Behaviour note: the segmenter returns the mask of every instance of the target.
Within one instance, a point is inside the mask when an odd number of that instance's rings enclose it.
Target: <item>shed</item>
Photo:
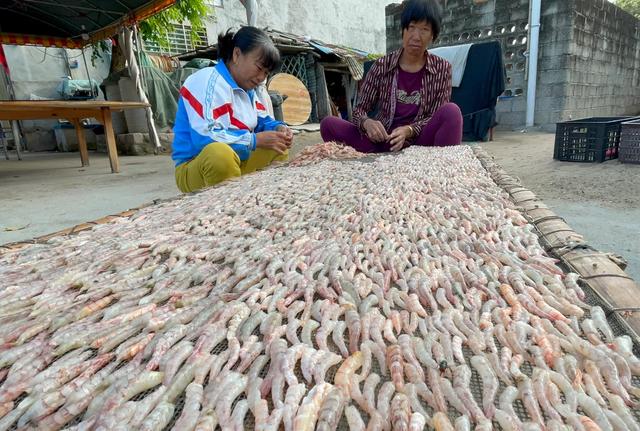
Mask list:
[[[141,101],[147,102],[146,95],[142,89],[138,75],[137,59],[133,51],[132,33],[128,28],[135,27],[136,23],[149,17],[173,5],[176,0],[83,0],[32,1],[24,0],[11,0],[0,5],[0,44],[33,45],[48,47],[81,48],[85,46],[111,37],[120,32],[122,43],[128,48],[126,55],[136,83],[138,95]],[[159,142],[152,117],[151,109],[147,107],[147,121],[155,146],[159,148]],[[20,147],[18,128],[14,122],[12,129],[17,151]],[[10,83],[8,72],[0,67],[1,80]]]
[[[363,63],[368,59],[368,53],[360,50],[339,45],[329,44],[322,41],[269,28],[264,28],[283,55],[283,61],[280,71],[294,75],[303,82],[309,91],[311,98],[312,109],[309,122],[317,122],[329,115],[340,115],[346,118],[351,118],[356,96],[357,82],[361,80],[364,74]],[[188,52],[176,57],[182,61],[187,61],[197,58],[217,59],[217,44],[212,44],[207,47]]]

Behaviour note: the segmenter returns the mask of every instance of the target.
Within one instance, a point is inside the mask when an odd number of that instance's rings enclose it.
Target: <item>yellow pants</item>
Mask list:
[[[175,175],[177,187],[183,192],[192,192],[216,184],[233,177],[237,177],[264,168],[275,161],[288,161],[288,152],[281,156],[273,150],[257,148],[246,161],[241,161],[233,149],[225,143],[214,142],[205,146],[195,158],[176,167]]]

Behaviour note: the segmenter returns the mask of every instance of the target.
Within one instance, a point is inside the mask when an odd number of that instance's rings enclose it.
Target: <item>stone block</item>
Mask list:
[[[499,99],[498,103],[496,107],[496,111],[505,113],[510,112],[520,112],[520,111],[524,112],[526,105],[521,105],[521,100],[523,100],[523,97],[510,97],[512,98]]]
[[[549,122],[551,123],[555,123],[559,122],[564,121],[569,118],[565,117],[565,112],[567,111],[551,111],[550,113]]]
[[[585,91],[587,87],[586,85],[577,84],[579,85],[573,85],[572,87],[571,96],[575,97],[580,98],[587,95]]]
[[[585,98],[577,99],[573,97],[569,97],[571,98],[567,98],[566,103],[563,104],[562,108],[566,110],[574,110],[582,108],[584,108],[584,101],[589,100]]]
[[[502,113],[498,112],[497,115],[497,121],[500,128],[510,128],[524,125],[526,120],[525,113],[510,112]]]
[[[536,110],[534,118],[534,124],[538,125],[543,124],[547,124],[550,120],[550,115],[549,111],[542,109],[543,110],[537,109]]]
[[[57,146],[53,130],[34,129],[30,130],[25,130],[23,133],[24,141],[24,145],[27,150],[32,152],[43,151],[53,151],[57,149]]]
[[[525,20],[529,19],[528,18],[528,9],[516,9],[511,11],[510,17],[512,21]]]
[[[544,72],[540,74],[539,80],[539,84],[553,84],[565,82],[567,75],[564,71],[560,70],[549,70]]]
[[[96,135],[96,151],[102,153],[108,153],[107,148],[105,134],[100,134],[102,135]]]
[[[537,97],[548,97],[552,96],[553,92],[553,86],[551,85],[546,85],[544,86],[538,86],[537,91]]]
[[[549,110],[557,110],[564,109],[567,98],[561,97],[538,97],[536,101],[536,105],[542,109]]]
[[[511,112],[525,112],[526,110],[526,99],[523,95],[519,97],[514,97],[516,98],[512,99],[511,108]]]
[[[74,152],[79,150],[79,145],[75,128],[72,126],[58,126],[54,128],[54,134],[58,151],[63,152]],[[96,135],[93,130],[83,129],[88,150],[96,150]]]
[[[154,154],[155,148],[150,139],[148,133],[129,133],[117,135],[116,142],[118,152],[127,155],[137,155]],[[160,152],[166,152],[170,153],[172,151],[173,133],[158,133],[160,140],[161,148]]]
[[[565,83],[560,83],[558,84],[554,84],[549,86],[551,89],[551,96],[556,97],[566,97],[567,95],[568,89],[568,85]]]

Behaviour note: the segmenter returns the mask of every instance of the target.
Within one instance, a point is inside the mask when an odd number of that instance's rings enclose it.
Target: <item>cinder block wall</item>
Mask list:
[[[606,0],[543,0],[542,5],[535,123],[547,130],[555,130],[555,122],[590,116],[632,114],[640,112],[640,33],[638,21]],[[523,127],[525,122],[526,104],[529,0],[447,0],[442,32],[435,46],[444,46],[498,39],[502,46],[507,76],[506,89],[497,106],[498,121],[502,128],[513,129]],[[387,51],[399,48],[401,43],[400,17],[401,9],[399,3],[386,7]]]
[[[568,74],[565,84],[565,99],[563,119],[605,115],[640,114],[640,22],[635,18],[606,0],[573,0],[573,26],[571,34],[571,40],[567,54]]]
[[[574,18],[573,5],[573,0],[542,0],[537,84],[536,107],[534,123],[549,131],[555,131],[556,122],[568,119],[564,113],[567,97],[572,97],[567,90],[567,84],[572,65],[568,55],[572,41],[572,30]],[[526,83],[522,103],[523,107],[522,116],[510,123],[510,127],[521,127],[525,125],[526,106]],[[528,4],[526,6],[528,15]]]

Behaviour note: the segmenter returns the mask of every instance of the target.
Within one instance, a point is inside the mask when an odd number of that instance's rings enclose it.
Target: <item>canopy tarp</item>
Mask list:
[[[71,48],[79,48],[87,44],[99,41],[115,35],[121,27],[132,25],[153,15],[174,4],[177,0],[5,0],[0,3],[0,44],[7,44],[53,46]]]
[[[136,28],[137,23],[173,5],[177,0],[5,0],[0,5],[0,44],[37,45],[70,48],[81,48],[85,45],[109,38],[118,33],[136,90],[139,101],[149,103],[140,79],[140,73],[133,47],[134,43],[132,28]],[[152,109],[149,107],[145,109],[151,139],[157,150],[160,146],[154,122]]]

